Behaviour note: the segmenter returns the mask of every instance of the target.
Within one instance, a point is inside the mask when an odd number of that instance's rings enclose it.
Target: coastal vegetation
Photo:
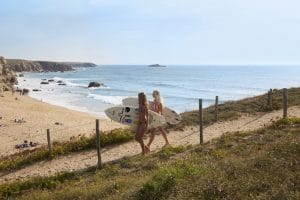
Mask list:
[[[72,152],[78,152],[97,148],[96,147],[96,136],[94,135],[90,137],[83,136],[77,137],[69,141],[61,142],[54,141],[53,146],[53,150],[51,156],[46,145],[33,150],[28,150],[8,156],[0,158],[0,171],[4,171],[15,170],[42,160],[52,159],[59,156],[68,154]],[[262,95],[237,101],[226,102],[219,106],[219,120],[222,121],[234,120],[243,115],[253,115],[265,112],[270,112],[267,105],[267,94]],[[101,146],[104,147],[112,145],[116,145],[134,140],[132,130],[128,129],[116,129],[108,132],[101,133]],[[176,125],[168,125],[168,128],[174,130],[182,130],[187,126],[197,126],[199,122],[198,111],[194,111],[190,112],[182,113],[182,122]],[[300,88],[292,88],[288,90],[289,96],[289,106],[293,106],[300,105]],[[215,122],[214,115],[214,105],[204,109],[204,125],[207,126]],[[276,110],[282,108],[282,90],[273,90],[273,109]]]
[[[283,89],[273,89],[273,98],[272,105],[273,109],[271,110],[268,105],[268,94],[266,93],[261,95],[240,100],[236,101],[229,101],[219,105],[218,108],[219,117],[219,121],[224,121],[233,120],[238,118],[244,115],[257,115],[257,114],[270,112],[273,110],[277,110],[282,109],[283,105]],[[199,125],[199,114],[197,110],[194,111],[186,112],[181,114],[182,116],[182,122],[177,125],[169,125],[170,128],[178,129],[182,129],[186,126]],[[203,122],[205,126],[207,126],[215,122],[215,105],[210,106],[210,107],[203,109]],[[288,101],[289,106],[300,106],[300,88],[288,88],[289,103]]]
[[[220,138],[214,140],[203,145],[169,148],[147,156],[138,156],[128,157],[121,160],[105,164],[102,170],[91,168],[82,171],[58,174],[50,177],[39,177],[24,181],[18,181],[0,185],[0,193],[2,198],[30,199],[173,199],[300,199],[299,185],[300,175],[299,164],[300,160],[300,118],[295,118],[277,120],[270,126],[256,131],[246,132],[238,132],[224,135]]]

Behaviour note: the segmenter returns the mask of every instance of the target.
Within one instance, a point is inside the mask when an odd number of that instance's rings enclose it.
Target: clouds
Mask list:
[[[88,60],[100,63],[121,63],[125,64],[154,63],[216,64],[283,63],[291,64],[300,62],[299,49],[300,43],[299,39],[300,29],[299,25],[300,17],[298,10],[300,3],[295,0],[254,0],[250,1],[230,0],[154,0],[150,1],[146,0],[50,0],[39,1],[35,0],[11,0],[1,4],[4,11],[0,13],[0,26],[4,27],[0,33],[0,50],[5,57],[18,57],[38,59],[69,60]]]

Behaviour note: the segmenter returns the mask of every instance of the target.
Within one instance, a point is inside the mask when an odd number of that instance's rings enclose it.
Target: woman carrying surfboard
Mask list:
[[[152,95],[153,95],[154,100],[151,107],[151,110],[158,113],[158,114],[162,115],[163,109],[164,109],[164,105],[162,97],[160,96],[160,92],[156,90],[154,90]],[[151,131],[151,135],[148,144],[145,146],[146,150],[146,151],[150,151],[150,146],[153,141],[155,137],[155,131],[158,130],[160,131],[162,135],[165,140],[165,144],[164,147],[166,147],[170,145],[167,137],[167,133],[166,132],[162,126],[159,127],[155,128],[154,127]]]
[[[140,143],[142,151],[142,154],[145,154],[149,152],[145,147],[144,143],[143,138],[144,135],[147,130],[148,124],[148,102],[146,96],[143,92],[142,92],[138,94],[139,110],[139,118],[138,125],[136,131],[135,140]]]

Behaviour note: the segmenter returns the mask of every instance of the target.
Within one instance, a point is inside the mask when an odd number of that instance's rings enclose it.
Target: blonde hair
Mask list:
[[[138,98],[139,106],[145,105],[144,106],[148,107],[148,103],[147,98],[144,92],[142,92],[138,94]]]
[[[161,93],[157,90],[154,90],[153,93],[153,95],[156,101],[160,103],[161,103],[163,109],[164,107],[164,101],[160,94]]]

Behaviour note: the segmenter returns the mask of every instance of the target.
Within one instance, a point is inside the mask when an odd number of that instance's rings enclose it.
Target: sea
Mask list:
[[[236,66],[190,65],[170,65],[166,67],[150,67],[146,65],[100,65],[92,68],[77,68],[73,71],[60,72],[24,73],[24,77],[18,77],[19,84],[15,87],[30,89],[29,97],[30,96],[41,101],[79,111],[85,112],[97,117],[105,117],[104,110],[110,107],[122,104],[122,99],[129,97],[137,97],[139,92],[145,92],[149,100],[152,100],[152,90],[159,90],[163,98],[166,105],[179,113],[197,109],[199,100],[201,98],[205,107],[214,104],[215,96],[219,96],[220,103],[230,100],[237,100],[265,93],[271,88],[287,88],[300,86],[300,66]],[[88,84],[93,81],[105,84],[98,88],[87,88]],[[42,81],[47,81],[53,79],[49,84],[41,84]],[[41,91],[32,91],[34,88]]]

